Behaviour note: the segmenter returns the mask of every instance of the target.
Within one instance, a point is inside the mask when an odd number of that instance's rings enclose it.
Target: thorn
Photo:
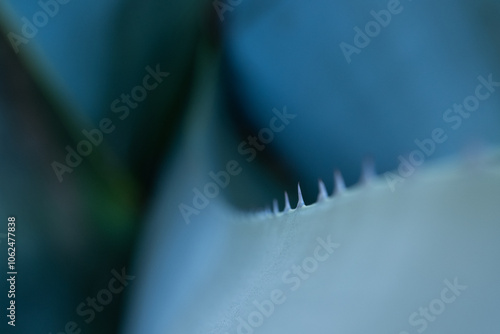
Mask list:
[[[361,184],[365,184],[365,185],[371,182],[376,176],[375,164],[373,159],[371,158],[366,158],[363,160],[362,167],[362,171],[360,181]]]
[[[264,212],[267,214],[265,215],[272,216],[272,212],[270,206],[267,205],[265,208]]]
[[[285,192],[285,205],[283,213],[284,212],[288,212],[292,209],[291,208],[288,195],[286,191]]]
[[[339,195],[345,191],[346,187],[345,188],[345,183],[341,174],[339,170],[335,170],[334,173],[334,196],[337,195]]]
[[[305,206],[304,200],[303,199],[301,190],[300,185],[300,183],[298,183],[298,201],[296,209],[297,207],[297,209]]]
[[[324,184],[322,180],[320,178],[318,181],[319,192],[318,195],[317,202],[320,202],[326,200],[328,197],[328,193]]]
[[[275,215],[279,214],[279,209],[278,202],[275,198],[273,201],[273,212]]]

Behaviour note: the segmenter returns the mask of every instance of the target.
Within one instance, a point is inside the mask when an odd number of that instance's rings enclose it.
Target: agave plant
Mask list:
[[[499,126],[498,5],[492,1],[438,3],[390,1],[373,3],[366,1],[306,4],[300,1],[190,1],[179,4],[157,1],[85,2],[43,0],[36,3],[4,2],[0,4],[2,87],[0,98],[3,149],[1,211],[5,217],[15,215],[19,228],[19,260],[30,275],[19,275],[19,304],[32,306],[18,309],[18,329],[24,332],[155,333],[351,333],[498,332],[498,255],[500,175]],[[134,280],[108,304],[84,311],[123,265]],[[127,297],[122,320],[118,314]]]
[[[371,331],[376,333],[461,332],[485,331],[496,327],[495,316],[500,291],[494,287],[500,273],[494,265],[498,252],[500,176],[498,151],[444,160],[426,165],[394,190],[383,175],[375,175],[372,164],[366,163],[359,182],[346,189],[340,172],[333,173],[327,185],[319,180],[317,201],[306,206],[298,186],[296,205],[291,205],[285,191],[284,201],[274,201],[273,207],[254,211],[239,211],[224,194],[228,189],[221,183],[220,194],[210,198],[211,190],[207,193],[208,205],[192,206],[202,213],[190,215],[188,222],[180,207],[181,202],[190,203],[197,194],[192,189],[216,182],[206,173],[226,164],[213,162],[215,142],[224,142],[237,147],[237,141],[211,139],[222,135],[213,110],[199,106],[212,105],[205,99],[192,105],[193,119],[186,126],[180,150],[162,183],[135,265],[145,277],[134,292],[124,329],[124,333],[138,333],[144,330],[161,333],[312,333],[354,333]],[[227,173],[230,177],[218,181],[235,182],[240,175]],[[241,173],[248,172],[250,166],[241,163]],[[176,224],[164,224],[167,216]],[[211,93],[201,94],[210,99]]]

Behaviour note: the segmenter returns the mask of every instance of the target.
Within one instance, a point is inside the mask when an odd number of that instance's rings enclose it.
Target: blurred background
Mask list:
[[[416,149],[414,141],[429,138],[435,128],[445,128],[448,138],[428,160],[454,154],[476,140],[491,146],[500,143],[500,92],[494,93],[454,131],[442,118],[445,111],[475,92],[479,76],[500,81],[500,4],[494,0],[468,1],[401,1],[386,26],[372,36],[365,47],[356,47],[356,26],[365,32],[365,25],[396,1],[292,1],[232,0],[208,1],[113,0],[108,2],[67,0],[16,1],[2,0],[0,4],[0,220],[0,247],[5,263],[7,218],[15,215],[17,223],[16,245],[18,270],[16,302],[18,306],[15,329],[2,322],[1,333],[63,333],[69,321],[74,321],[84,333],[119,333],[131,288],[112,295],[113,300],[88,323],[75,309],[107,287],[115,271],[134,275],[133,268],[148,259],[134,257],[145,230],[161,177],[167,177],[185,129],[197,114],[188,115],[188,107],[200,97],[194,88],[209,68],[215,75],[205,85],[213,92],[213,113],[218,136],[207,168],[220,171],[231,157],[239,161],[245,170],[224,194],[228,201],[243,210],[266,206],[276,197],[283,207],[282,192],[287,189],[293,202],[297,201],[296,183],[300,181],[307,204],[315,201],[318,177],[324,179],[331,191],[333,168],[340,168],[348,185],[357,183],[363,158],[372,156],[380,173],[398,168],[398,157]],[[240,143],[269,125],[274,110],[285,108],[296,117],[250,162],[236,150]],[[80,141],[90,139],[85,133],[95,133],[89,155],[67,162],[72,150],[85,150]],[[179,216],[164,216],[164,225],[179,224]],[[346,58],[341,42],[357,48]],[[167,199],[176,205],[184,199],[173,196]],[[108,129],[100,138],[93,129]],[[1,280],[0,289],[9,290],[5,279]],[[190,161],[194,165],[206,165],[201,161]]]

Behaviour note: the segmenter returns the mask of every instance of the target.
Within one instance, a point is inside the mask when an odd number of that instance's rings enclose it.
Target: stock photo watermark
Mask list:
[[[36,37],[40,29],[44,28],[49,22],[53,18],[57,15],[62,7],[60,6],[68,4],[71,0],[41,0],[37,2],[40,9],[33,14],[30,19],[24,16],[20,18],[22,23],[20,30],[21,34],[17,34],[13,32],[9,32],[7,36],[16,54],[20,52],[19,46],[28,44],[30,40]]]
[[[8,325],[15,327],[16,317],[16,279],[17,275],[16,262],[16,247],[15,249],[16,242],[15,238],[16,238],[16,217],[7,217],[8,244],[8,248],[7,253],[8,257],[7,268],[7,280],[9,287],[7,295],[9,302],[7,310]]]
[[[191,206],[182,202],[178,205],[179,211],[183,218],[186,224],[190,224],[192,215],[198,215],[209,205],[210,201],[219,195],[220,191],[228,186],[232,177],[239,175],[243,170],[242,166],[235,160],[229,160],[225,166],[225,170],[220,170],[216,172],[211,171],[207,174],[212,181],[208,182],[200,188],[196,187],[192,189],[194,195],[192,199]],[[285,128],[297,115],[288,113],[285,105],[282,112],[275,108],[272,111],[274,115],[270,120],[267,127],[260,130],[256,136],[249,135],[246,140],[240,143],[237,148],[239,154],[246,157],[246,162],[251,162],[256,158],[257,154],[265,149],[267,145],[273,141],[276,133],[282,132]]]
[[[87,297],[85,301],[76,306],[76,314],[81,317],[85,324],[90,324],[95,318],[97,313],[102,312],[108,304],[109,305],[113,300],[114,296],[119,294],[129,285],[131,281],[135,279],[135,276],[127,275],[123,267],[120,273],[114,269],[110,270],[113,277],[108,282],[107,287],[98,291],[95,297]],[[82,327],[78,322],[70,320],[64,325],[64,331],[55,332],[54,334],[78,334],[82,332]],[[48,333],[52,334],[52,332]]]
[[[389,172],[384,173],[385,178],[392,192],[394,192],[398,183],[402,183],[414,173],[417,167],[422,165],[426,159],[434,154],[438,145],[446,142],[449,137],[445,129],[438,127],[432,130],[429,137],[422,139],[415,139],[414,142],[417,148],[411,152],[405,157],[400,154],[398,158],[399,162],[397,173]],[[493,93],[495,93],[497,87],[500,87],[500,82],[493,81],[493,74],[489,74],[486,79],[484,76],[477,76],[479,83],[476,87],[473,94],[466,97],[461,104],[455,103],[452,107],[447,109],[443,112],[442,119],[453,131],[458,130],[461,126],[464,120],[472,116],[473,113],[479,109],[481,103],[490,98]]]
[[[417,333],[422,333],[434,322],[444,313],[448,305],[454,303],[457,299],[468,287],[459,283],[456,276],[453,281],[446,279],[443,282],[445,286],[441,291],[438,298],[432,299],[426,306],[417,308],[419,309],[409,315],[408,320],[409,325],[415,329]],[[411,334],[407,331],[402,331],[398,334]]]
[[[320,263],[327,261],[330,257],[341,245],[337,243],[332,242],[330,234],[326,239],[318,237],[316,238],[317,244],[311,256],[304,258],[299,265],[294,264],[287,270],[282,273],[281,278],[282,283],[288,286],[290,293],[298,290],[303,282],[307,280],[318,270]],[[236,334],[252,334],[255,330],[263,325],[266,319],[270,318],[274,313],[278,306],[286,302],[287,298],[286,292],[280,289],[274,289],[269,293],[269,298],[261,301],[255,300],[252,303],[254,310],[245,317],[236,317]],[[227,330],[224,334],[230,334]]]
[[[221,22],[224,21],[224,13],[228,11],[232,12],[233,10],[243,2],[243,0],[213,0],[212,4],[215,10],[216,11]]]
[[[352,44],[342,41],[339,46],[348,64],[352,62],[353,53],[359,55],[361,51],[370,45],[373,39],[380,35],[383,29],[388,27],[395,15],[401,14],[404,8],[400,1],[401,0],[389,0],[386,5],[386,9],[382,9],[378,11],[372,10],[371,9],[370,14],[373,19],[368,22],[364,25],[364,30],[357,26],[356,25],[353,29],[355,33]],[[413,0],[407,0],[411,2]]]
[[[105,134],[110,134],[117,128],[110,118],[104,118],[99,121],[99,127],[89,130],[83,129],[81,132],[84,138],[78,142],[75,148],[68,145],[65,148],[66,151],[65,164],[54,160],[51,165],[59,182],[63,182],[63,175],[66,173],[72,173],[74,169],[82,163],[84,157],[88,156],[92,153],[94,148],[99,146],[103,141]],[[148,66],[144,67],[147,74],[143,77],[142,84],[132,88],[129,94],[122,93],[119,98],[114,99],[110,106],[111,111],[116,114],[121,121],[125,120],[130,114],[130,110],[138,107],[140,103],[145,100],[150,92],[157,88],[171,73],[161,71],[159,63],[155,68]]]

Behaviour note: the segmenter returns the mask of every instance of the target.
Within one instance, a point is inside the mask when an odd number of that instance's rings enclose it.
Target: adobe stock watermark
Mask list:
[[[430,136],[421,140],[417,138],[414,142],[417,148],[410,153],[407,157],[398,156],[399,164],[397,170],[397,175],[392,172],[385,172],[384,176],[392,192],[394,192],[398,183],[402,183],[414,173],[417,167],[423,164],[425,160],[434,154],[438,145],[447,141],[448,137],[445,129],[438,127],[431,131]],[[479,83],[476,87],[473,94],[466,97],[461,104],[454,103],[452,107],[445,110],[442,116],[443,121],[453,130],[458,130],[461,126],[463,121],[469,118],[474,112],[478,110],[482,102],[487,101],[495,91],[497,87],[500,87],[500,82],[493,81],[493,74],[489,74],[487,78],[483,76],[477,76]]]
[[[227,10],[228,11],[232,12],[233,11],[235,7],[239,6],[242,2],[244,0],[213,0],[212,4],[215,10],[216,11],[221,22],[224,21],[224,14]]]
[[[467,286],[459,284],[457,276],[453,281],[446,279],[443,282],[445,286],[441,291],[439,297],[432,300],[424,307],[419,307],[418,310],[409,315],[408,320],[409,325],[418,333],[423,333],[429,327],[431,323],[437,321],[440,315],[446,310],[447,306],[455,302],[460,295],[467,289]],[[407,331],[400,331],[399,334],[411,334]]]
[[[81,317],[85,324],[90,324],[95,318],[97,313],[102,312],[106,306],[110,304],[113,300],[114,296],[119,294],[128,286],[131,281],[135,279],[135,276],[126,275],[125,268],[122,268],[121,273],[113,269],[111,271],[112,277],[108,282],[107,287],[98,291],[95,297],[87,297],[85,301],[76,306],[76,314]],[[82,327],[75,321],[68,321],[65,326],[63,331],[59,331],[53,334],[80,334],[82,331]],[[48,333],[52,334],[52,332]]]
[[[386,8],[378,11],[372,10],[369,12],[373,19],[364,25],[364,30],[357,26],[356,25],[353,29],[355,33],[353,40],[353,45],[342,41],[339,46],[348,64],[352,62],[351,57],[355,54],[360,54],[362,50],[366,48],[371,42],[375,38],[381,33],[382,29],[388,27],[394,16],[400,14],[404,9],[399,0],[389,0],[387,3]],[[411,2],[413,0],[407,0]]]
[[[208,176],[212,181],[208,182],[201,188],[196,187],[192,189],[194,195],[190,206],[182,202],[178,205],[179,211],[183,218],[186,224],[190,224],[192,215],[197,216],[209,205],[210,201],[219,195],[221,189],[225,189],[229,185],[231,178],[240,174],[243,170],[242,166],[235,160],[230,160],[225,164],[225,169],[217,172],[209,171]],[[246,157],[246,162],[251,162],[255,159],[259,152],[263,151],[269,143],[273,141],[276,133],[282,132],[285,128],[297,115],[288,113],[285,105],[282,112],[275,108],[272,111],[274,115],[270,120],[267,127],[260,130],[256,136],[249,135],[246,140],[240,143],[237,148],[239,154]]]
[[[24,16],[20,18],[22,23],[20,31],[20,35],[10,31],[7,36],[16,54],[20,51],[19,47],[24,44],[28,44],[30,40],[36,37],[40,29],[44,28],[49,22],[53,18],[58,14],[62,5],[68,4],[72,0],[41,0],[37,2],[40,9],[32,15],[31,20]]]
[[[282,273],[281,278],[282,282],[288,286],[291,293],[300,288],[301,284],[312,276],[313,273],[317,271],[320,263],[327,261],[330,257],[341,245],[337,243],[332,242],[330,234],[326,239],[316,237],[317,245],[311,255],[303,259],[299,265],[294,265],[288,270]],[[270,318],[274,313],[277,307],[285,302],[287,298],[285,291],[278,289],[273,289],[269,295],[269,299],[265,299],[261,301],[255,300],[251,303],[256,308],[245,317],[236,317],[236,334],[252,334],[258,328],[264,324],[266,319]],[[228,331],[224,334],[230,334]]]
[[[53,161],[51,165],[59,182],[63,182],[63,175],[66,173],[72,173],[74,169],[82,163],[84,157],[89,156],[93,151],[94,147],[98,147],[103,142],[104,134],[111,134],[116,128],[113,122],[110,118],[102,118],[99,122],[99,127],[89,130],[83,129],[81,132],[85,139],[80,140],[74,148],[69,145],[65,147],[66,152],[65,163]],[[114,99],[110,106],[111,111],[116,114],[121,121],[125,120],[129,115],[131,109],[136,109],[140,103],[147,98],[148,94],[159,86],[170,73],[161,71],[158,63],[154,69],[149,66],[144,67],[147,74],[143,77],[142,84],[132,88],[129,94],[122,93],[119,98]]]

